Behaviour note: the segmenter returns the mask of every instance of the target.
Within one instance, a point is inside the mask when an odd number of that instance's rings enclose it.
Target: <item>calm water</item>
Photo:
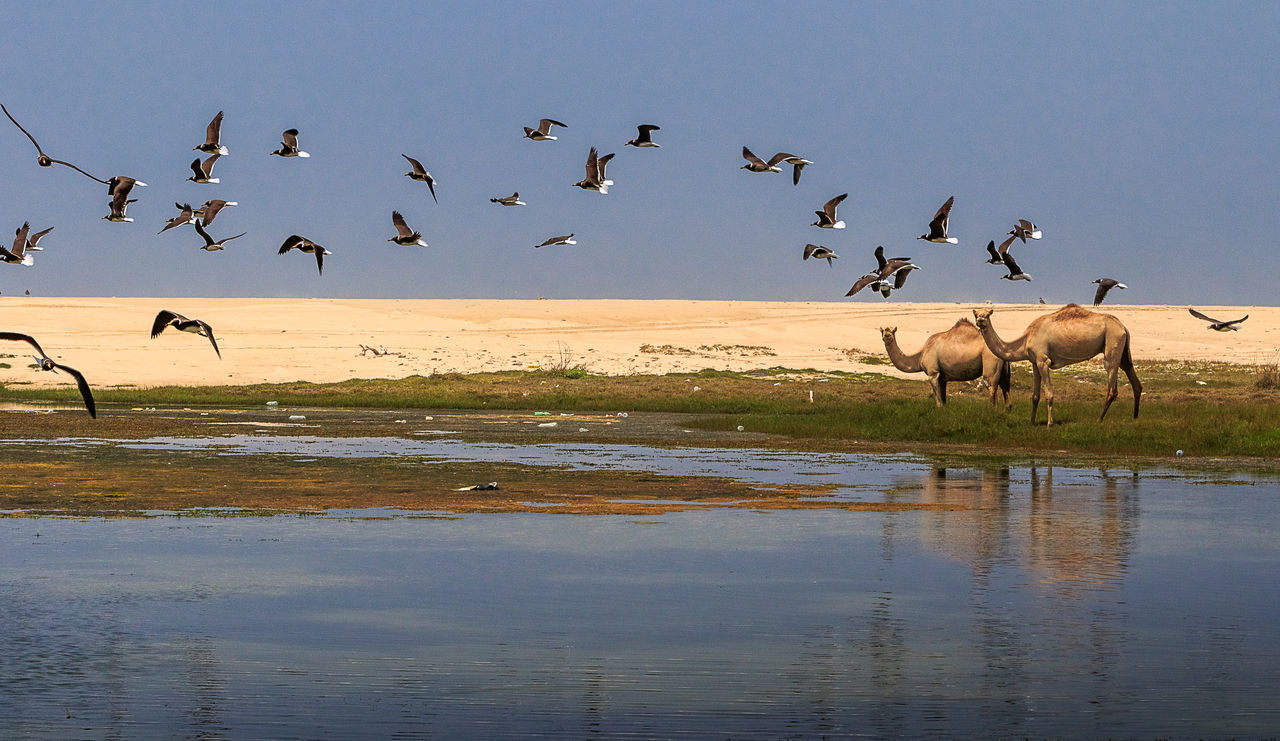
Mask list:
[[[1273,736],[1280,731],[1280,540],[1280,482],[1233,476],[1056,468],[936,469],[915,458],[581,445],[471,445],[454,441],[236,437],[199,440],[154,439],[123,444],[176,450],[216,444],[222,454],[274,453],[293,456],[409,455],[733,475],[751,481],[839,482],[843,498],[961,503],[976,510],[895,512],[709,510],[642,518],[477,514],[450,519],[381,510],[264,518],[173,517],[125,520],[0,519],[0,738],[633,737],[651,738],[936,737]]]

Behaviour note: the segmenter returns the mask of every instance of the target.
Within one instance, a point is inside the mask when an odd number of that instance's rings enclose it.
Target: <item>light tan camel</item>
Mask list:
[[[1032,365],[1033,381],[1031,420],[1034,425],[1043,385],[1047,405],[1048,425],[1052,425],[1054,397],[1050,380],[1050,370],[1085,361],[1101,353],[1108,378],[1107,395],[1099,420],[1104,418],[1111,404],[1118,397],[1117,370],[1124,370],[1132,387],[1134,399],[1134,418],[1138,417],[1142,387],[1134,368],[1130,351],[1130,335],[1122,322],[1112,315],[1090,311],[1072,303],[1054,312],[1036,318],[1016,340],[1007,343],[997,335],[990,321],[992,306],[973,310],[977,327],[988,347],[998,356],[1011,363],[1027,359]]]
[[[1009,397],[1010,377],[1009,364],[995,355],[987,346],[977,328],[966,318],[961,318],[950,330],[929,336],[920,351],[911,355],[905,354],[896,342],[896,327],[881,328],[882,337],[890,360],[898,370],[909,373],[922,372],[927,374],[937,406],[942,407],[946,402],[947,381],[968,381],[981,377],[985,379],[990,389],[990,396],[993,407],[997,405],[997,391],[1003,391],[1007,410],[1010,405]]]

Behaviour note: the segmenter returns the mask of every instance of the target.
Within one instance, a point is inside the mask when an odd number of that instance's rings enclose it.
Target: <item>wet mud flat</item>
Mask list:
[[[523,512],[647,515],[702,508],[878,510],[957,509],[959,505],[904,501],[856,501],[836,493],[838,486],[829,482],[761,482],[704,470],[686,474],[655,472],[645,463],[645,446],[759,444],[765,436],[702,431],[681,427],[682,415],[630,415],[476,412],[418,412],[272,409],[190,410],[139,409],[103,415],[96,421],[70,410],[47,413],[0,412],[5,431],[0,458],[6,474],[0,482],[0,511],[10,516],[140,516],[177,513],[226,516],[252,514],[381,508],[442,513]],[[592,445],[634,446],[628,463],[592,467]],[[572,465],[549,453],[563,445],[586,446]],[[486,446],[482,461],[467,451],[471,445]],[[432,446],[436,441],[450,441],[442,450]]]

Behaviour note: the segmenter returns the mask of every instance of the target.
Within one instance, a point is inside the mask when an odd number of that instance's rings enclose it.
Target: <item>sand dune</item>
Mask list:
[[[82,370],[95,386],[221,385],[303,380],[321,382],[360,378],[396,378],[419,374],[581,366],[596,374],[690,372],[705,368],[739,370],[777,366],[830,370],[886,372],[886,366],[859,362],[866,355],[884,356],[878,326],[897,325],[899,342],[908,352],[918,348],[928,334],[945,330],[979,304],[640,300],[420,300],[61,298],[0,297],[0,330],[32,334],[55,359]],[[1196,307],[1220,319],[1251,315],[1240,332],[1216,333],[1188,314],[1184,306],[1103,306],[1130,327],[1135,360],[1212,359],[1241,363],[1270,363],[1280,359],[1280,307]],[[149,337],[150,322],[161,308],[206,320],[214,329],[224,358],[219,361],[206,339],[170,329],[154,340]],[[0,371],[0,383],[67,384],[66,377],[30,369],[27,348],[19,343],[2,343],[0,360],[13,366]],[[1037,305],[999,305],[992,321],[1005,339],[1016,337],[1031,319],[1057,307]],[[361,345],[389,351],[385,356],[362,352]]]

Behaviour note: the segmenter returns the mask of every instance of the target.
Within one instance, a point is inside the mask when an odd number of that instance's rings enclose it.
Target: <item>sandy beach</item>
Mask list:
[[[979,304],[620,300],[419,300],[88,298],[3,297],[0,301],[0,330],[32,334],[56,360],[81,370],[96,387],[245,384],[296,381],[329,382],[355,378],[397,378],[421,374],[581,367],[598,374],[690,372],[706,368],[741,370],[778,366],[833,371],[897,372],[890,366],[861,362],[865,355],[885,357],[878,327],[897,326],[900,345],[910,353],[930,334],[947,329]],[[1135,360],[1218,360],[1245,364],[1270,363],[1280,359],[1280,307],[1196,307],[1220,320],[1251,316],[1239,332],[1214,333],[1180,306],[1102,306],[1123,321],[1132,333]],[[19,342],[0,345],[1,383],[67,384],[62,374],[39,373],[28,367],[29,349]],[[214,329],[223,357],[219,361],[206,339],[170,329],[151,340],[151,321],[162,308],[207,321]],[[998,304],[993,325],[1006,340],[1016,337],[1032,319],[1056,306]]]

